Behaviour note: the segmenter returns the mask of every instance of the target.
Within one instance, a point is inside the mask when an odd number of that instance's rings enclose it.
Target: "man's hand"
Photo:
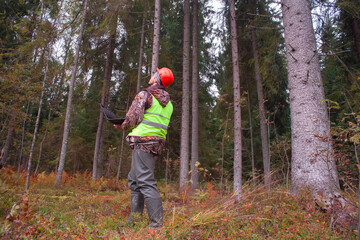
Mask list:
[[[122,130],[122,126],[121,128],[122,125],[118,124],[113,124],[114,127],[120,130]]]

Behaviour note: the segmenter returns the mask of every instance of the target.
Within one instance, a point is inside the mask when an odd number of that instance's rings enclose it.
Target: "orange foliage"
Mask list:
[[[215,184],[209,182],[194,195],[189,196],[190,187],[186,189],[184,195],[179,195],[175,184],[167,186],[168,191],[163,201],[165,226],[159,230],[148,229],[148,219],[145,213],[142,220],[135,226],[126,226],[126,221],[130,212],[130,193],[125,179],[118,182],[114,179],[106,179],[102,178],[93,180],[91,172],[64,173],[61,188],[55,190],[54,185],[56,174],[42,172],[32,179],[32,186],[28,194],[20,195],[24,190],[23,183],[16,182],[17,173],[10,169],[4,169],[0,174],[0,179],[5,182],[6,190],[3,194],[16,195],[4,209],[3,222],[0,222],[0,239],[7,239],[212,239],[317,239],[352,239],[356,235],[351,233],[338,233],[329,227],[330,219],[328,214],[324,214],[315,203],[310,193],[305,191],[301,196],[294,196],[288,193],[285,187],[278,186],[269,191],[261,184],[255,186],[251,184],[244,186],[242,198],[240,203],[235,203],[231,195],[221,195]],[[160,190],[164,187],[159,183]]]
[[[218,195],[218,191],[216,190],[215,189],[213,185],[209,182],[207,182],[206,187],[206,192],[208,195],[207,201],[210,201],[214,199],[214,197]]]

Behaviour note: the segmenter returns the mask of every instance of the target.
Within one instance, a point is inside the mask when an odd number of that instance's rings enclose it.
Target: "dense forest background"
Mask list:
[[[138,78],[143,89],[151,75],[154,15],[154,1],[139,1],[135,0],[111,1],[100,0],[88,2],[82,36],[78,39],[82,25],[83,1],[52,0],[12,1],[5,0],[0,3],[1,14],[0,19],[1,72],[0,81],[0,134],[2,154],[1,163],[20,172],[27,170],[31,161],[30,174],[57,171],[59,166],[68,96],[78,41],[80,47],[72,103],[69,135],[64,170],[69,173],[94,171],[94,153],[99,123],[99,102],[103,103],[119,116],[124,116],[138,89]],[[264,173],[263,152],[260,125],[265,124],[272,180],[289,185],[291,164],[291,124],[283,28],[279,3],[271,1],[260,0],[256,1],[236,1],[236,17],[240,75],[242,150],[242,180],[256,179],[260,182]],[[341,187],[353,189],[358,178],[357,161],[357,152],[360,139],[359,129],[360,69],[359,23],[360,7],[357,0],[336,0],[332,1],[312,0],[311,4],[322,75],[331,125],[332,138]],[[209,181],[220,183],[220,187],[228,190],[232,187],[234,154],[234,113],[229,6],[227,2],[200,0],[198,4],[198,126],[192,126],[198,129],[198,166],[200,184]],[[168,134],[166,147],[157,164],[156,175],[160,181],[177,182],[179,178],[182,101],[185,95],[191,103],[191,92],[182,92],[183,68],[184,10],[182,1],[161,1],[160,37],[158,67],[167,66],[174,72],[175,82],[168,88],[175,109]],[[124,133],[115,129],[110,123],[104,121],[96,163],[95,178],[106,177],[126,178],[131,162],[131,153],[124,139]],[[262,122],[255,74],[260,74],[262,80],[264,113]],[[257,47],[257,61],[254,56],[253,40]],[[222,6],[214,9],[214,4]]]
[[[300,239],[356,239],[360,232],[359,192],[360,160],[359,155],[360,133],[360,2],[356,0],[226,0],[153,0],[1,0],[0,8],[0,236],[5,239],[166,239]],[[145,218],[135,226],[125,226],[130,210],[130,194],[126,178],[131,166],[131,151],[125,139],[127,133],[116,129],[104,119],[99,102],[123,118],[136,93],[145,88],[156,67],[169,67],[173,71],[175,80],[168,88],[174,108],[164,150],[157,162],[155,173],[164,208],[164,228],[148,230]]]

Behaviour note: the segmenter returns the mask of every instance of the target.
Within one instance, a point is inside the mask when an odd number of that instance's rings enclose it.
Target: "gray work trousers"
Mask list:
[[[151,153],[147,153],[139,149],[139,145],[135,145],[132,154],[132,162],[131,169],[128,175],[128,185],[132,193],[140,193],[144,196],[145,200],[149,198],[161,198],[157,187],[157,183],[155,179],[154,174],[155,161],[154,157]]]

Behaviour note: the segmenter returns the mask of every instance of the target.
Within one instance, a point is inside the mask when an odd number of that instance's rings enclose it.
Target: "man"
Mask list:
[[[143,212],[145,202],[150,220],[150,227],[159,227],[163,225],[163,211],[161,199],[154,176],[154,170],[155,162],[160,154],[165,143],[166,135],[173,109],[169,94],[165,88],[169,86],[174,80],[172,71],[165,67],[160,69],[157,68],[157,72],[152,76],[149,82],[150,87],[139,92],[135,97],[122,125],[113,125],[118,129],[126,130],[131,128],[131,131],[126,138],[132,149],[132,164],[131,169],[128,175],[128,183],[131,190],[131,211],[128,223],[133,224],[135,215]]]

